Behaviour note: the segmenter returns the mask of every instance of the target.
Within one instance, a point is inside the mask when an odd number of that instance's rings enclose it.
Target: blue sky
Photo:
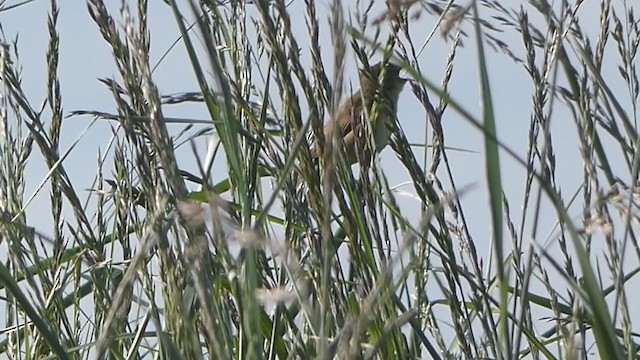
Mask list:
[[[118,77],[108,44],[102,38],[85,5],[78,2],[61,2],[59,23],[60,43],[60,76],[65,115],[73,110],[86,109],[115,112],[111,95],[97,79]],[[532,104],[532,85],[523,67],[505,56],[487,49],[489,53],[489,69],[500,139],[524,158],[526,148]],[[481,134],[450,108],[443,118],[446,145],[475,152],[449,152],[453,172],[459,186],[476,183],[476,188],[464,195],[463,201],[473,232],[484,235],[488,245],[490,233],[484,173],[483,140]],[[18,45],[24,88],[29,98],[37,106],[46,98],[46,53],[48,34],[46,26],[49,2],[40,0],[0,14],[0,22],[7,40],[12,41],[19,34]],[[64,164],[70,173],[77,190],[90,188],[96,169],[97,149],[104,151],[111,137],[111,124],[97,121],[85,134]],[[449,87],[452,97],[479,118],[481,113],[477,60],[473,39],[465,38],[465,48],[458,50],[452,77]],[[183,48],[180,43],[160,63],[152,76],[163,94],[198,90],[197,84]],[[156,64],[178,38],[178,31],[170,8],[160,1],[150,1],[149,19],[152,42],[151,63]],[[576,175],[582,172],[577,144],[573,139],[554,144],[558,159],[558,178],[563,189],[576,189],[582,180]],[[410,92],[406,89],[400,101],[398,119],[411,142],[425,143],[425,112]],[[420,66],[426,78],[437,85],[442,79],[451,45],[436,34],[420,57]],[[515,214],[521,204],[524,185],[524,169],[506,156],[502,156],[504,186]],[[66,150],[82,133],[91,121],[90,117],[75,117],[64,120],[61,148]],[[391,185],[405,183],[409,178],[391,149],[387,148],[381,155],[383,167],[399,171],[387,171]],[[36,219],[43,230],[50,227],[47,208],[39,205],[48,203],[48,191],[42,191],[28,211],[31,219]],[[557,105],[553,119],[553,128],[556,133],[574,137],[575,132],[572,118]],[[207,115],[202,105],[164,107],[164,115],[205,119]],[[332,71],[332,47],[326,24],[328,5],[318,7],[321,26],[325,26],[321,37],[328,72]],[[27,181],[27,194],[31,193],[47,172],[43,162],[36,155],[30,162]],[[412,25],[414,39],[420,44],[435,25],[436,17],[424,15]],[[505,32],[501,38],[513,46],[514,53],[523,58],[524,49],[516,31]],[[304,2],[294,1],[290,8],[297,22],[292,25],[306,32],[303,13]],[[193,156],[186,147],[179,158],[184,168],[197,172]],[[357,86],[353,53],[347,55],[347,79]],[[597,16],[597,5],[582,7],[581,20]],[[406,206],[420,208],[416,201],[405,199]],[[597,23],[586,21],[583,27],[588,29],[591,24],[597,31]],[[551,222],[540,227],[552,229],[554,216],[550,216]],[[468,23],[464,30],[471,35],[473,30]],[[301,36],[300,45],[304,49],[306,36]],[[437,96],[431,94],[431,100],[437,104]],[[420,149],[416,149],[416,156],[421,159]],[[112,12],[117,13],[117,7],[111,7]],[[250,5],[247,11],[255,13]],[[189,15],[187,6],[182,10]],[[404,188],[413,193],[411,187]]]
[[[118,77],[108,44],[103,40],[85,5],[78,3],[61,2],[59,23],[60,43],[60,76],[65,115],[74,110],[85,109],[115,112],[111,94],[97,79]],[[481,235],[474,240],[489,244],[491,234],[487,206],[482,136],[479,132],[449,108],[443,119],[446,146],[461,148],[472,152],[449,152],[453,173],[459,187],[472,184],[477,185],[463,196],[463,202],[473,234]],[[532,85],[523,67],[504,55],[486,48],[489,54],[489,70],[500,140],[525,158],[532,104]],[[38,105],[46,98],[46,53],[48,34],[46,25],[49,6],[48,1],[36,1],[0,15],[0,19],[7,41],[19,34],[18,44],[24,89],[34,104]],[[98,148],[103,152],[111,138],[111,124],[99,121],[90,127],[64,164],[70,173],[77,190],[89,189],[95,176]],[[464,48],[458,49],[449,89],[452,97],[478,118],[481,113],[477,57],[473,39],[464,38]],[[163,94],[199,90],[184,50],[180,42],[160,63],[152,76]],[[149,24],[152,42],[151,62],[154,66],[180,36],[170,9],[160,1],[151,1],[149,7]],[[425,143],[425,112],[409,90],[405,90],[400,101],[398,118],[410,142]],[[582,172],[577,144],[573,139],[554,144],[558,159],[558,178],[564,189],[576,189],[582,179],[574,175]],[[451,44],[436,34],[418,60],[425,78],[438,85],[443,77]],[[517,219],[524,186],[524,169],[506,156],[502,156],[504,186]],[[391,186],[408,182],[409,177],[391,149],[387,148],[381,155],[382,163],[387,170]],[[75,117],[64,120],[61,148],[66,149],[80,136],[91,121],[91,117]],[[329,16],[328,4],[318,7],[321,29],[321,42],[327,72],[332,72],[332,46],[325,19]],[[41,205],[48,204],[48,191],[42,191],[28,210],[29,218],[36,219],[42,230],[49,228],[47,207]],[[165,116],[206,119],[208,115],[202,105],[163,108]],[[557,106],[552,120],[555,133],[574,137],[575,131],[572,119]],[[27,194],[31,193],[47,173],[43,162],[32,156],[27,179]],[[424,15],[412,24],[412,37],[420,45],[435,24],[436,17]],[[295,27],[306,35],[303,1],[294,1],[290,8]],[[517,33],[511,30],[501,36],[518,56],[524,58],[524,49]],[[183,168],[196,172],[195,159],[186,146],[179,154],[179,160]],[[347,80],[357,87],[355,58],[351,52],[347,56]],[[401,201],[404,207],[419,209],[417,201],[407,198]],[[597,11],[597,6],[584,6],[581,18],[590,18],[589,11]],[[541,229],[552,229],[555,216],[551,215]],[[300,46],[305,49],[306,36],[300,36]],[[469,35],[474,30],[467,24],[464,29]],[[414,193],[412,186],[403,186],[404,190]],[[437,104],[438,97],[431,93],[431,100]],[[248,14],[257,14],[250,5]],[[421,152],[416,147],[416,156],[421,159]],[[172,129],[178,132],[180,127],[173,124]],[[116,15],[118,7],[109,9]],[[190,11],[186,6],[182,9],[188,15]],[[492,15],[484,9],[484,16]],[[446,179],[442,171],[439,176]]]

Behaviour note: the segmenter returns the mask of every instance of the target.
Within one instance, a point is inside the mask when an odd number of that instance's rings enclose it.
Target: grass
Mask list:
[[[501,2],[388,1],[385,8],[376,2],[304,2],[304,28],[287,1],[166,1],[162,6],[173,14],[179,43],[168,52],[183,52],[199,88],[192,93],[165,95],[154,80],[147,2],[133,0],[114,14],[102,0],[87,0],[88,15],[111,51],[118,76],[100,80],[113,97],[113,111],[65,110],[60,81],[59,5],[49,1],[46,100],[43,107],[27,96],[21,80],[19,43],[5,41],[0,53],[2,92],[0,107],[0,194],[1,226],[0,301],[5,309],[0,340],[0,353],[6,358],[216,358],[357,358],[440,359],[585,358],[591,354],[603,359],[639,358],[633,294],[640,261],[636,183],[639,173],[637,52],[640,41],[637,7],[627,2],[600,1],[596,33],[584,2],[551,4],[536,0],[514,10]],[[413,214],[389,179],[396,169],[383,166],[377,157],[367,166],[349,167],[339,146],[321,136],[324,123],[351,92],[346,68],[384,57],[401,63],[411,81],[414,113],[424,117],[424,152],[414,152],[402,127],[396,128],[390,145],[410,179],[421,213]],[[528,142],[517,149],[500,136],[491,63],[493,57],[510,58],[528,74],[531,88]],[[92,117],[93,123],[110,121],[114,132],[105,151],[96,149],[96,175],[88,193],[73,185],[76,170],[64,164],[78,141],[63,149],[63,121],[68,117]],[[448,124],[442,120],[451,114],[463,119],[483,139],[484,183],[468,188],[466,179],[453,176],[455,148],[447,146]],[[463,43],[475,50],[481,111],[476,113],[455,97],[452,79]],[[47,192],[53,228],[45,228],[28,214],[36,201],[23,182],[31,161],[42,158],[48,169],[34,193]],[[420,53],[438,32],[449,42],[450,50],[440,84],[430,81]],[[559,175],[566,157],[558,156],[568,140],[580,153],[570,162],[581,165],[578,188],[566,187]],[[463,198],[470,192],[486,193],[490,234],[472,229],[470,221],[479,216]],[[164,116],[169,106],[195,104],[208,114],[205,122]],[[198,171],[190,174],[182,167],[178,145],[190,146]],[[414,35],[427,18],[436,24],[428,37]],[[573,134],[561,133],[553,128],[559,121],[573,122]],[[521,197],[506,192],[507,183],[523,184]],[[506,171],[505,160],[518,165],[522,179]],[[325,150],[317,163],[310,154],[314,145]],[[15,6],[0,4],[0,10],[9,14],[29,2]],[[322,37],[330,37],[333,49],[321,48]],[[546,245],[543,233],[551,233],[552,246]],[[478,252],[491,241],[489,256]],[[206,155],[197,148],[208,141]],[[167,125],[178,123],[178,134]],[[553,229],[542,225],[551,218]],[[519,42],[505,40],[515,34]]]

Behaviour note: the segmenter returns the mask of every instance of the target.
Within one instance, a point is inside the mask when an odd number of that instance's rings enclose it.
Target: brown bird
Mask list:
[[[338,123],[336,128],[333,120],[329,121],[324,128],[325,143],[332,141],[334,128],[339,131],[345,146],[347,160],[351,165],[359,161],[366,162],[370,161],[371,153],[367,146],[362,120],[375,121],[371,128],[373,133],[376,152],[380,152],[389,142],[396,116],[398,99],[407,79],[399,77],[400,67],[388,62],[384,68],[384,78],[380,80],[380,75],[383,69],[382,63],[378,63],[367,70],[360,70],[360,82],[361,88],[357,91],[339,107],[335,119]],[[376,119],[372,119],[371,113],[376,102],[378,115]],[[312,155],[317,156],[314,148]]]

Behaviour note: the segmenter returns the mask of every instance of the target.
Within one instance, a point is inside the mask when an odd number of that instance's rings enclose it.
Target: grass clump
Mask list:
[[[47,18],[46,100],[39,106],[23,87],[18,41],[4,42],[0,52],[0,122],[1,300],[4,310],[0,352],[8,358],[323,358],[445,359],[584,358],[591,354],[610,359],[637,358],[633,291],[640,262],[640,248],[637,243],[638,113],[637,51],[640,38],[634,5],[601,0],[598,8],[584,2],[553,4],[537,0],[513,10],[496,1],[471,1],[462,5],[442,1],[332,2],[238,1],[124,2],[114,11],[102,0],[87,0],[87,14],[113,57],[115,76],[100,79],[112,100],[111,111],[65,109],[61,73],[60,4],[51,0]],[[384,58],[400,63],[410,80],[411,111],[401,107],[390,149],[367,165],[351,167],[345,162],[340,143],[323,137],[323,125],[350,94],[348,70]],[[163,69],[153,65],[150,5],[173,15],[177,45],[158,58],[180,53],[197,89],[181,94],[165,94],[155,79]],[[67,165],[84,135],[67,145],[64,123],[89,118],[87,129],[108,124],[107,149],[96,149],[92,184],[77,186],[74,178],[89,171]],[[516,142],[499,116],[502,94],[514,92],[530,106],[518,112],[528,134]],[[515,90],[499,82],[495,61],[506,61],[526,75],[527,85]],[[460,171],[460,141],[478,144],[481,172]],[[425,65],[424,48],[447,47],[441,68]],[[455,75],[472,54],[476,77],[456,83]],[[165,115],[193,105],[204,115],[200,120]],[[30,165],[48,169],[33,189],[27,186]],[[46,207],[52,229],[31,214]],[[472,86],[477,111],[463,100]],[[1,8],[7,14],[32,5],[27,3]],[[314,147],[325,150],[319,160],[312,157]],[[392,183],[402,173],[408,186]],[[466,199],[481,193],[482,205]],[[464,128],[452,126],[451,117],[462,121]],[[425,38],[425,23],[436,24]],[[411,124],[401,117],[415,116]]]

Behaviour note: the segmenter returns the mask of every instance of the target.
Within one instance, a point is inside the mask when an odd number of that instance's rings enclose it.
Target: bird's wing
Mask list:
[[[337,125],[340,136],[344,142],[346,148],[353,147],[357,136],[362,136],[362,121],[361,117],[363,104],[360,92],[356,92],[356,94],[352,95],[346,102],[342,104],[335,115],[335,119],[345,119]],[[333,120],[325,124],[324,130],[325,142],[332,141],[334,127]],[[313,158],[317,158],[317,148],[312,148],[311,153]]]
[[[343,119],[347,120],[339,123],[338,126],[341,136],[348,145],[349,143],[347,138],[353,136],[354,127],[357,133],[361,126],[362,104],[362,98],[360,93],[356,93],[344,104],[340,108],[335,117],[335,119]],[[330,141],[335,126],[330,121],[324,129],[325,141]]]

